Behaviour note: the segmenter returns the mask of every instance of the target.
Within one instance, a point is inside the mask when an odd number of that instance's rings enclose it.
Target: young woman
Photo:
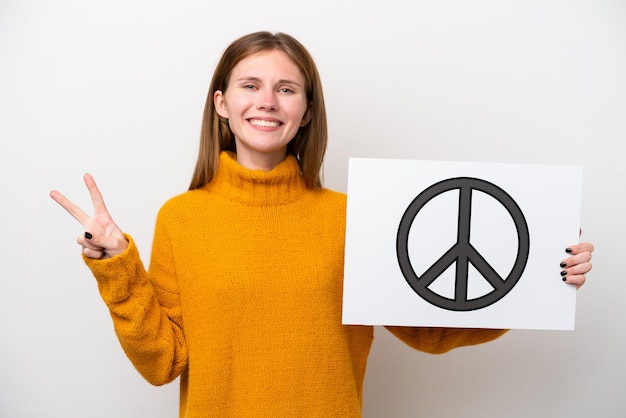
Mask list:
[[[313,59],[302,45],[289,35],[260,32],[238,38],[226,49],[216,69],[205,106],[199,156],[189,191],[167,201],[158,214],[149,269],[145,270],[133,240],[115,224],[91,175],[84,178],[96,211],[92,218],[56,190],[50,196],[83,225],[86,232],[78,240],[85,260],[97,280],[101,296],[109,308],[120,343],[137,370],[152,384],[163,385],[180,376],[180,417],[360,417],[363,380],[373,333],[372,326],[342,326],[341,316],[346,195],[322,188],[319,175],[327,140],[326,116],[321,83]],[[413,348],[439,354],[458,346],[477,344],[498,338],[505,330],[387,327],[393,333]],[[570,246],[571,256],[561,260],[566,282],[580,287],[591,267],[592,244],[584,243]]]

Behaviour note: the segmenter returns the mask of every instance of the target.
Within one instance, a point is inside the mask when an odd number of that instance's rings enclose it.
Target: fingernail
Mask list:
[[[565,249],[566,253],[571,253],[572,251],[572,249],[568,247],[568,248]]]
[[[563,277],[562,280],[563,281],[565,282],[566,281],[566,277]]]
[[[85,232],[85,238],[89,240],[93,238],[91,237],[93,237],[91,233],[87,232]]]
[[[567,274],[568,273],[564,270],[560,272],[561,276],[566,276]]]
[[[561,262],[560,265],[560,267],[564,268],[565,266],[566,268],[566,263],[565,262]]]

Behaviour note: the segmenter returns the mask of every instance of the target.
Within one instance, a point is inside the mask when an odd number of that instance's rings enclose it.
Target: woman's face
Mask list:
[[[268,170],[274,167],[285,158],[288,143],[294,138],[299,128],[306,125],[311,118],[305,90],[305,80],[299,69],[283,51],[271,50],[255,54],[240,61],[233,69],[225,92],[215,91],[214,102],[217,113],[222,117],[228,119],[230,128],[235,136],[237,151],[237,161],[246,168]]]

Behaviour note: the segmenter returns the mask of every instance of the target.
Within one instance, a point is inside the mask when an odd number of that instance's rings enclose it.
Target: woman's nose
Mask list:
[[[257,105],[258,108],[268,111],[275,111],[278,107],[276,93],[270,90],[261,91],[258,97],[259,99]]]

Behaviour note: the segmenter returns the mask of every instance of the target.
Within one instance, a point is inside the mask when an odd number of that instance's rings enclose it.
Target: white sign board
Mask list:
[[[343,324],[572,330],[575,322],[575,287],[562,282],[560,261],[568,256],[564,248],[579,241],[582,171],[581,167],[352,158],[349,162],[343,313]]]

